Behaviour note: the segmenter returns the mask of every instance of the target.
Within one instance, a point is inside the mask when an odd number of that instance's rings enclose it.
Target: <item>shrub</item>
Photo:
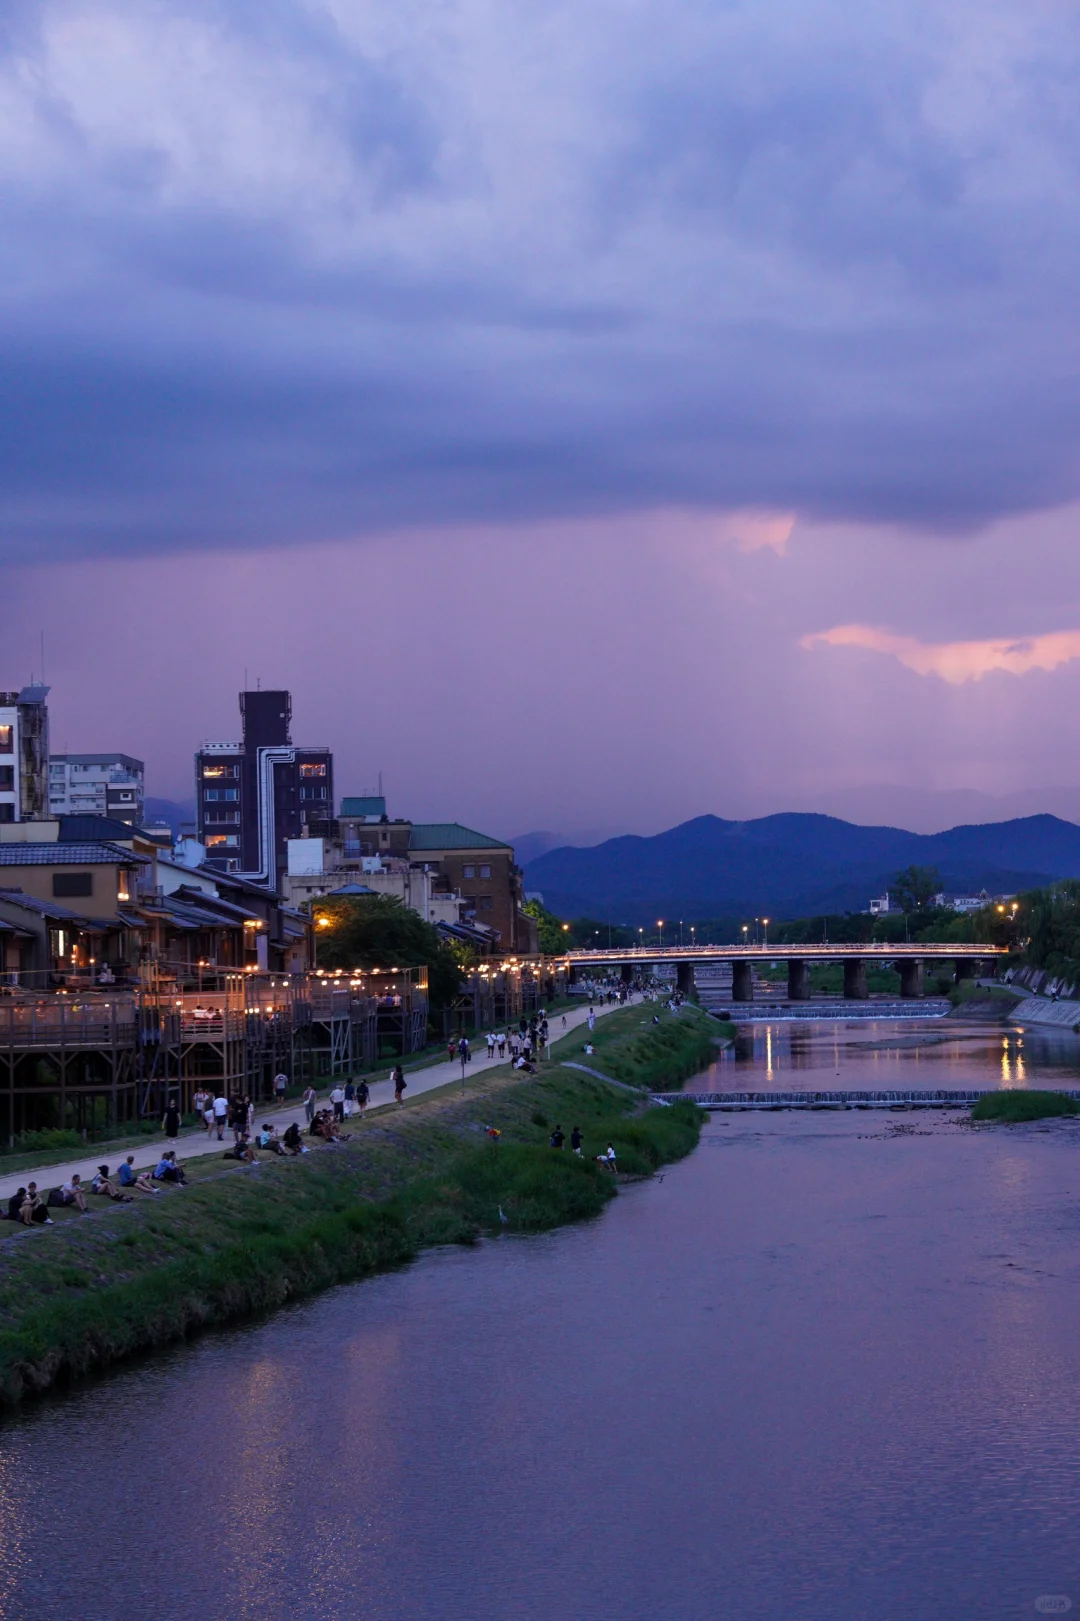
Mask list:
[[[25,1131],[15,1137],[14,1152],[40,1152],[82,1146],[82,1140],[79,1133],[74,1129],[45,1128]]]
[[[1005,1090],[988,1094],[981,1098],[972,1110],[972,1120],[1017,1123],[1080,1113],[1080,1105],[1063,1093],[1050,1091]]]

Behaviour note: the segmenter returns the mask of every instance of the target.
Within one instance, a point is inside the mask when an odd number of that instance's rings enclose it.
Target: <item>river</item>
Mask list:
[[[975,1129],[937,1115],[791,1113],[712,1115],[697,1153],[651,1182],[628,1187],[598,1221],[538,1238],[507,1237],[469,1249],[430,1252],[406,1270],[337,1290],[250,1327],[207,1337],[28,1410],[0,1431],[0,1619],[66,1621],[102,1610],[123,1616],[482,1621],[606,1618],[676,1621],[995,1621],[1034,1615],[1040,1597],[1080,1594],[1080,1122]],[[880,1026],[781,1032],[777,1047],[861,1087]],[[975,1085],[1003,1035],[986,1029],[948,1049],[927,1025],[924,1055],[946,1086]],[[725,1066],[750,1090],[763,1083],[757,1036]]]

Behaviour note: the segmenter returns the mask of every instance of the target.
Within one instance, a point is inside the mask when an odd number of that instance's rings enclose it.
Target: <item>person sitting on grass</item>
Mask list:
[[[73,1173],[68,1182],[62,1185],[59,1191],[61,1204],[65,1206],[75,1205],[83,1213],[87,1213],[88,1209],[81,1177],[78,1173]]]
[[[535,1066],[524,1056],[519,1056],[513,1063],[512,1068],[516,1071],[532,1074],[537,1074]]]
[[[613,1144],[609,1143],[606,1152],[596,1157],[597,1163],[605,1167],[615,1174],[617,1169],[616,1160],[616,1154]]]
[[[154,1180],[170,1182],[182,1186],[187,1186],[187,1179],[185,1173],[176,1161],[175,1150],[167,1150],[163,1154],[157,1166],[152,1174]]]
[[[52,1218],[48,1217],[46,1202],[38,1190],[36,1182],[31,1181],[28,1185],[19,1213],[21,1221],[26,1225],[37,1224],[52,1224]]]
[[[124,1193],[110,1177],[108,1165],[100,1165],[91,1183],[91,1192],[97,1195],[108,1197],[115,1202],[132,1202],[132,1196]]]
[[[25,1187],[21,1187],[7,1200],[6,1219],[13,1221],[20,1220],[22,1207],[27,1197],[27,1191]]]
[[[307,1151],[302,1142],[300,1130],[298,1123],[294,1121],[287,1128],[282,1139],[283,1148],[291,1155],[297,1156]]]
[[[263,1127],[258,1139],[258,1147],[279,1156],[284,1156],[284,1150],[276,1129],[271,1123],[264,1123]]]
[[[137,1173],[134,1168],[134,1157],[132,1153],[119,1168],[118,1179],[121,1188],[135,1188],[141,1191],[157,1195],[161,1190],[154,1187],[147,1171]]]
[[[223,1158],[251,1164],[259,1164],[257,1156],[246,1132],[241,1133],[231,1149],[225,1151]]]

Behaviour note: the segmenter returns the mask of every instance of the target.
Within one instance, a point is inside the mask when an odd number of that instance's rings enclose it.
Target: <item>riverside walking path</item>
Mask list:
[[[5,1205],[13,1193],[33,1179],[43,1190],[61,1185],[77,1173],[87,1185],[102,1163],[107,1163],[113,1175],[129,1154],[133,1154],[136,1171],[156,1166],[164,1149],[174,1148],[178,1162],[221,1153],[234,1142],[232,1129],[226,1128],[225,1141],[219,1145],[215,1131],[209,1139],[204,1129],[185,1130],[172,1142],[162,1132],[137,1143],[103,1144],[77,1159],[29,1168],[0,1176],[0,1200]],[[445,1059],[406,1074],[406,1101],[461,1080],[461,1063]],[[255,1127],[271,1121],[282,1133],[293,1120],[306,1129],[304,1105],[295,1099],[280,1110],[269,1104],[256,1106]],[[581,1007],[556,1011],[548,1017],[551,1043],[587,1023],[590,1004],[586,999]],[[376,1081],[367,1077],[370,1092],[368,1112],[394,1106],[393,1087],[389,1079]],[[482,1034],[471,1044],[473,1055],[466,1069],[466,1078],[507,1059],[489,1059]],[[319,1106],[325,1106],[327,1092],[347,1077],[324,1078]],[[603,1004],[598,1001],[592,1004],[597,1019],[618,1009],[619,1003]],[[352,1116],[353,1128],[360,1117]]]

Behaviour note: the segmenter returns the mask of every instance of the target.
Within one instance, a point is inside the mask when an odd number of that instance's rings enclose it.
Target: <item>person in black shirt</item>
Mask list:
[[[581,1156],[583,1138],[579,1127],[575,1125],[571,1134],[571,1146],[574,1153]]]
[[[560,1125],[557,1123],[555,1128],[551,1134],[550,1139],[550,1146],[554,1149],[561,1150],[563,1146],[565,1138]]]

